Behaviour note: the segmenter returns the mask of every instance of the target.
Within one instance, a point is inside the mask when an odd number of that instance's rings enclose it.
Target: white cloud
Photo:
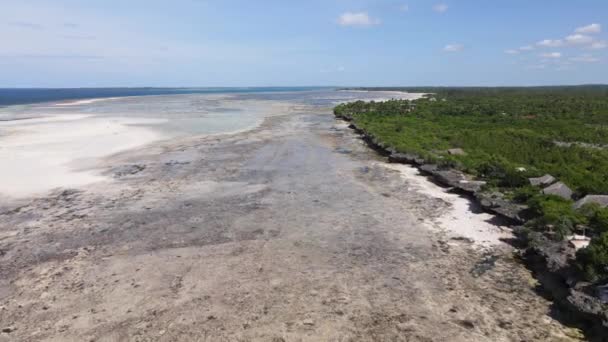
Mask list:
[[[364,12],[347,12],[343,14],[338,18],[338,24],[342,26],[364,27],[368,27],[380,24],[380,20],[370,17],[368,13]]]
[[[520,51],[531,51],[535,49],[535,47],[540,48],[557,48],[564,47],[581,48],[597,50],[607,48],[608,44],[605,40],[597,40],[589,34],[600,33],[602,29],[600,24],[591,24],[589,25],[577,28],[573,34],[569,35],[562,39],[545,39],[540,41],[533,45],[529,45],[523,46],[518,49]],[[557,52],[550,52],[539,55],[545,58],[552,59],[558,59],[562,57],[561,53]],[[516,54],[514,50],[509,50],[504,51],[509,54]]]
[[[571,61],[575,62],[592,63],[598,62],[601,60],[600,59],[590,54],[585,54],[579,56],[570,58]]]
[[[588,47],[591,49],[595,49],[595,50],[607,48],[608,46],[608,42],[604,41],[595,41]]]
[[[577,28],[575,31],[576,33],[583,34],[591,34],[600,33],[601,31],[601,25],[596,23],[594,23],[589,25]]]
[[[572,34],[574,35],[570,35],[565,38],[566,43],[570,44],[571,45],[585,45],[590,44],[594,41],[592,37],[581,34]]]
[[[443,13],[447,11],[449,7],[448,5],[444,3],[440,3],[433,6],[433,10],[436,12],[441,13]]]
[[[541,57],[546,58],[557,59],[562,57],[562,54],[559,52],[551,52],[549,53],[544,53],[540,55]]]
[[[463,50],[464,50],[464,46],[461,44],[449,44],[445,46],[443,50],[446,52],[459,52]]]
[[[536,43],[537,46],[546,47],[559,47],[563,45],[563,41],[558,39],[558,40],[545,39]]]
[[[520,52],[519,50],[513,49],[509,49],[504,51],[506,52],[504,53],[514,55],[516,54],[519,54]]]

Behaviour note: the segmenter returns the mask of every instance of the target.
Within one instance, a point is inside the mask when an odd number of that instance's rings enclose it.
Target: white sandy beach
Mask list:
[[[0,159],[2,163],[0,170],[0,194],[11,197],[24,197],[42,193],[57,187],[72,187],[100,181],[106,179],[91,170],[78,170],[79,161],[101,157],[143,145],[165,137],[161,134],[151,129],[132,125],[163,123],[163,119],[107,118],[70,114],[24,120],[1,122],[0,128],[6,135],[0,136]]]
[[[413,186],[413,190],[432,197],[441,199],[450,204],[450,208],[429,226],[433,229],[439,229],[446,232],[451,237],[463,237],[471,240],[476,246],[484,248],[499,245],[505,243],[500,240],[512,237],[512,231],[506,227],[497,226],[491,222],[495,215],[483,212],[476,213],[471,210],[471,204],[470,200],[457,194],[447,192],[447,189],[435,184],[419,174],[418,169],[409,165],[397,164],[385,164],[386,167],[399,171],[403,178],[407,180],[409,184]]]

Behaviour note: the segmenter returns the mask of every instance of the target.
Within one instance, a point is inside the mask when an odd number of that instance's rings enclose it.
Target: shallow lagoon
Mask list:
[[[266,117],[306,111],[329,111],[335,104],[359,99],[366,100],[379,100],[391,98],[406,98],[417,95],[402,93],[378,92],[356,92],[329,90],[328,89],[290,92],[187,94],[85,99],[12,106],[0,108],[0,160],[4,161],[0,172],[0,196],[20,197],[34,195],[59,187],[76,187],[104,180],[97,170],[104,157],[127,150],[139,148],[157,141],[177,139],[190,136],[238,132],[254,128],[263,122]]]

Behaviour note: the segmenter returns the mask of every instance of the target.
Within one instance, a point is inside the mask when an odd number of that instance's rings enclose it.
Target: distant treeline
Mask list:
[[[539,94],[564,95],[575,95],[608,96],[608,85],[599,84],[597,85],[558,86],[543,86],[521,87],[439,87],[435,86],[423,87],[369,87],[343,88],[340,90],[355,90],[378,91],[400,91],[414,93],[430,93],[439,94],[447,96],[467,96],[471,95],[478,96],[482,96],[505,95],[505,94],[514,95],[518,94],[525,95]]]

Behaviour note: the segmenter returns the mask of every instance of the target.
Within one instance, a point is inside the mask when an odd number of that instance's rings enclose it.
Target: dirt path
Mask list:
[[[408,189],[406,182],[397,171],[385,167],[348,129],[336,128],[331,114],[298,113],[269,119],[259,129],[231,136],[200,138],[138,150],[109,159],[107,172],[117,180],[78,190],[59,191],[45,198],[36,199],[19,206],[6,204],[0,222],[0,341],[497,341],[567,341],[577,334],[549,317],[550,303],[535,293],[531,274],[515,261],[507,245],[488,252],[475,249],[468,243],[428,229],[427,223],[446,209],[446,202]]]

